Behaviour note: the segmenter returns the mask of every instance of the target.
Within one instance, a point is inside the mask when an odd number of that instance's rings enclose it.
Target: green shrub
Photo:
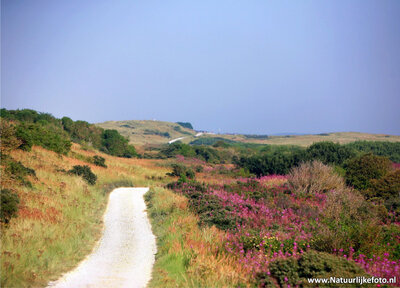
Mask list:
[[[379,156],[385,156],[389,158],[392,162],[400,163],[400,142],[375,141],[358,141],[343,145],[360,152],[365,153],[372,153]]]
[[[277,280],[280,287],[287,287],[287,285],[294,287],[298,286],[303,287],[315,287],[315,284],[309,284],[307,279],[312,278],[321,278],[338,277],[351,278],[359,276],[366,276],[366,273],[358,266],[354,263],[349,261],[344,258],[321,252],[310,251],[305,253],[298,259],[291,258],[285,259],[279,259],[273,262],[269,265],[270,275]],[[345,287],[359,287],[359,284],[349,284]],[[329,284],[325,287],[341,287],[336,284]]]
[[[293,258],[289,258],[287,259],[280,259],[273,262],[269,265],[269,269],[272,276],[277,279],[278,283],[279,283],[280,287],[287,287],[287,285],[291,285],[291,287],[295,287],[297,285],[301,282],[299,275],[299,266],[297,260]]]
[[[366,190],[370,188],[372,179],[379,179],[386,175],[391,169],[392,162],[388,158],[371,154],[366,154],[350,159],[345,165],[346,174],[345,177],[348,184],[359,190]]]
[[[258,272],[256,275],[255,280],[257,287],[262,288],[274,288],[276,287],[274,283],[272,281],[270,277],[267,273],[263,272]],[[244,287],[246,287],[245,285]]]
[[[285,147],[271,148],[267,145],[268,148],[263,154],[250,156],[241,157],[235,164],[239,167],[247,169],[250,173],[254,173],[258,176],[274,174],[284,175],[289,173],[290,169],[294,166],[298,165],[306,159],[305,153],[303,149],[297,147],[293,147],[289,146]]]
[[[0,118],[0,137],[1,141],[0,150],[0,159],[3,161],[9,157],[10,152],[16,149],[21,145],[21,141],[16,137],[16,129],[14,124],[2,118]]]
[[[180,177],[184,176],[190,179],[194,179],[195,177],[195,172],[190,168],[180,164],[172,164],[173,171],[166,174],[169,176],[176,176]]]
[[[12,178],[29,187],[32,185],[26,178],[27,176],[31,176],[35,177],[36,175],[35,170],[24,166],[21,162],[17,162],[12,159],[8,159],[10,160],[5,161],[5,172],[9,174]]]
[[[105,158],[104,158],[100,156],[97,155],[93,156],[93,163],[94,165],[107,168],[107,165],[105,163]]]
[[[195,167],[195,171],[199,173],[203,172],[204,170],[204,169],[202,165],[198,165]]]
[[[400,197],[399,192],[400,194],[400,170],[396,170],[386,175],[380,179],[375,179],[371,180],[370,190],[368,195],[370,196],[368,197],[377,197],[385,199],[388,199],[394,197]]]
[[[365,200],[363,196],[358,191],[345,188],[328,192],[324,209],[321,213],[319,226],[315,233],[314,240],[310,246],[319,251],[330,252],[346,247],[352,247],[357,251],[364,254],[378,253],[382,246],[382,228],[380,216],[380,207]]]
[[[131,158],[137,156],[136,150],[135,150],[134,146],[128,144],[129,141],[125,138],[116,130],[106,130],[103,132],[102,139],[103,137],[102,144],[102,150],[111,155],[120,157]]]
[[[29,151],[33,145],[37,145],[49,150],[62,154],[67,154],[70,150],[72,144],[66,132],[61,129],[63,128],[52,125],[43,125],[39,123],[34,123],[22,122],[17,126],[16,135],[22,142],[19,148],[25,150]]]
[[[239,221],[239,218],[233,215],[232,215],[231,211],[234,209],[231,207],[222,205],[222,201],[217,196],[209,194],[195,195],[193,194],[189,196],[189,200],[190,206],[193,211],[198,214],[200,219],[200,223],[211,226],[214,225],[218,228],[222,230],[227,230],[234,229]]]
[[[344,163],[348,159],[355,156],[355,151],[349,147],[341,145],[337,143],[330,142],[318,142],[313,144],[307,148],[307,158],[311,160],[318,160],[325,164],[331,164],[340,165]]]
[[[69,169],[68,173],[80,176],[86,181],[87,181],[88,184],[93,185],[96,183],[97,177],[91,170],[89,166],[85,165],[84,166],[78,165],[76,165],[72,167],[74,168],[70,170]]]
[[[19,198],[18,195],[7,189],[1,189],[1,193],[0,195],[1,199],[0,214],[0,221],[4,223],[8,223],[11,218],[17,216],[18,206],[19,202]]]

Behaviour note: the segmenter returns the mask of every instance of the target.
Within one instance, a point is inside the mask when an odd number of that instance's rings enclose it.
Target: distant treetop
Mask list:
[[[191,123],[189,122],[175,122],[185,128],[192,129],[193,129],[193,127]]]

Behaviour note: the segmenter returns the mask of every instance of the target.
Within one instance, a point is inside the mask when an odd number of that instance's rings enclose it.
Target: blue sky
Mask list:
[[[85,120],[93,123],[109,120],[151,119],[170,121],[189,121],[199,130],[264,134],[285,132],[312,133],[343,131],[400,134],[400,1],[376,0],[295,1],[211,0],[194,1],[72,0],[6,0],[1,2],[1,106],[9,109],[28,108],[51,113],[57,117],[68,116],[75,120]]]

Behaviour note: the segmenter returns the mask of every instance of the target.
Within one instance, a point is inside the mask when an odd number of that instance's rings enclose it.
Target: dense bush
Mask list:
[[[119,133],[117,130],[105,130],[103,134],[102,146],[102,150],[111,155],[116,156],[130,158],[137,156],[136,150],[135,150],[134,146],[128,144],[129,141],[121,135]]]
[[[28,109],[16,110],[8,110],[3,108],[0,112],[0,116],[5,119],[21,121],[22,122],[37,123],[39,122],[43,124],[48,123],[48,124],[52,124],[58,126],[61,124],[60,120],[48,113],[43,113]]]
[[[351,159],[346,163],[344,167],[346,171],[345,177],[348,184],[359,190],[366,190],[371,187],[371,179],[379,179],[386,175],[391,169],[392,162],[388,158],[371,154],[365,154]]]
[[[16,217],[18,209],[19,199],[18,195],[7,189],[1,189],[1,193],[0,195],[1,199],[0,214],[0,221],[7,224],[12,217]]]
[[[193,170],[192,169],[181,164],[171,164],[173,171],[166,174],[169,176],[177,176],[179,177],[184,176],[190,179],[194,179],[195,178],[195,174]]]
[[[365,254],[377,252],[381,249],[381,231],[382,227],[379,221],[381,214],[386,212],[380,210],[380,207],[366,201],[358,191],[345,188],[344,189],[331,191],[327,193],[327,197],[324,209],[320,218],[320,225],[315,234],[314,241],[311,246],[318,251],[331,252],[346,247],[353,247],[355,250]]]
[[[107,168],[107,165],[105,163],[105,158],[104,158],[100,156],[96,155],[94,156],[93,157],[93,163],[94,165],[102,167]]]
[[[222,230],[227,230],[234,229],[238,223],[242,223],[240,219],[232,213],[233,207],[224,205],[221,199],[217,196],[210,193],[207,185],[195,181],[171,183],[167,185],[167,188],[178,191],[184,195],[189,199],[189,206],[192,211],[199,215],[200,224],[212,226],[213,225]]]
[[[345,185],[344,180],[336,173],[332,167],[325,165],[322,162],[314,160],[316,161],[302,163],[300,166],[292,168],[291,172],[289,173],[288,178],[289,188],[295,192],[301,195],[308,195],[318,193],[326,192],[335,189],[342,189]]]
[[[7,157],[8,159],[10,152],[16,149],[20,146],[22,142],[16,137],[16,130],[14,125],[8,121],[1,118],[0,121],[0,137],[1,141],[0,150],[0,158],[3,162]]]
[[[71,140],[77,143],[83,144],[87,143],[97,149],[100,149],[102,146],[102,137],[103,129],[87,122],[78,120],[74,122],[73,120],[67,117],[64,117],[61,119],[64,130],[68,132],[71,138]]]
[[[343,258],[325,253],[311,251],[306,253],[305,253],[298,259],[292,258],[276,260],[269,265],[271,276],[275,278],[280,286],[281,287],[297,287],[298,284],[301,287],[314,287],[316,284],[309,284],[307,279],[312,278],[323,278],[336,277],[351,278],[359,276],[366,276],[366,273],[354,263]],[[357,283],[345,285],[347,287],[360,287]],[[326,285],[326,287],[338,287],[337,283],[336,284]],[[266,278],[259,275],[259,279]]]
[[[16,180],[22,184],[29,187],[32,185],[26,178],[28,176],[36,176],[35,170],[24,166],[21,162],[12,160],[14,159],[9,159],[4,162],[5,166],[5,171],[11,178]]]
[[[37,145],[47,149],[61,154],[65,154],[69,152],[71,147],[71,142],[68,136],[60,127],[48,125],[46,126],[39,123],[28,123],[22,122],[17,127],[16,134],[17,138],[21,140],[22,143],[19,148],[25,150],[29,151],[33,145]]]
[[[373,200],[378,199],[382,199],[384,204],[388,210],[400,214],[400,170],[396,170],[391,172],[380,179],[375,179],[371,180],[371,184],[369,189],[367,193],[366,192],[367,197]]]
[[[97,177],[91,170],[89,166],[85,165],[84,166],[78,165],[76,165],[72,167],[74,168],[70,170],[69,169],[68,173],[80,176],[86,181],[87,181],[88,184],[93,185],[96,183]]]
[[[396,170],[394,171],[389,173],[384,176],[380,179],[375,179],[371,180],[371,183],[368,195],[370,197],[377,197],[385,199],[388,199],[394,197],[400,197],[400,170]]]
[[[360,152],[365,153],[372,153],[379,156],[385,156],[389,158],[392,162],[400,163],[400,142],[366,141],[358,141],[343,145]]]
[[[54,118],[51,114],[37,112],[33,110],[26,109],[20,110],[11,110],[1,109],[1,118],[17,122],[15,135],[20,143],[18,148],[29,151],[33,145],[38,145],[61,154],[65,154],[70,151],[71,141],[82,144],[91,146],[104,152],[115,156],[126,157],[132,157],[137,156],[135,149],[132,145],[129,145],[127,140],[114,129],[113,132],[105,131],[101,128],[89,123],[85,121],[74,121],[66,116],[61,119]]]
[[[199,215],[200,221],[201,224],[205,224],[210,226],[214,225],[218,228],[222,230],[227,230],[234,229],[239,222],[240,222],[238,218],[230,213],[233,209],[232,207],[222,205],[222,201],[216,196],[211,194],[207,194],[201,195],[192,194],[187,196],[189,196],[189,200],[190,206],[193,211]]]
[[[349,147],[341,145],[337,143],[329,142],[317,142],[308,147],[306,151],[307,155],[307,159],[312,160],[318,160],[325,164],[332,164],[341,165],[345,161],[350,158],[355,156],[355,151]]]
[[[283,152],[279,151],[269,152],[265,154],[260,155],[256,155],[248,157],[241,157],[235,164],[242,168],[248,169],[249,172],[257,175],[258,176],[274,174],[283,175],[287,174],[293,166],[297,166],[305,159],[305,155],[302,151],[298,150],[299,151],[285,151]]]

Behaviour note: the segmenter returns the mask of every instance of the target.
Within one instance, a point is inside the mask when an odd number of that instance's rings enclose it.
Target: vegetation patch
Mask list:
[[[83,166],[79,165],[75,165],[72,169],[68,171],[68,173],[80,176],[82,176],[82,177],[88,184],[93,185],[96,183],[97,177],[91,170],[89,166],[85,165]]]

